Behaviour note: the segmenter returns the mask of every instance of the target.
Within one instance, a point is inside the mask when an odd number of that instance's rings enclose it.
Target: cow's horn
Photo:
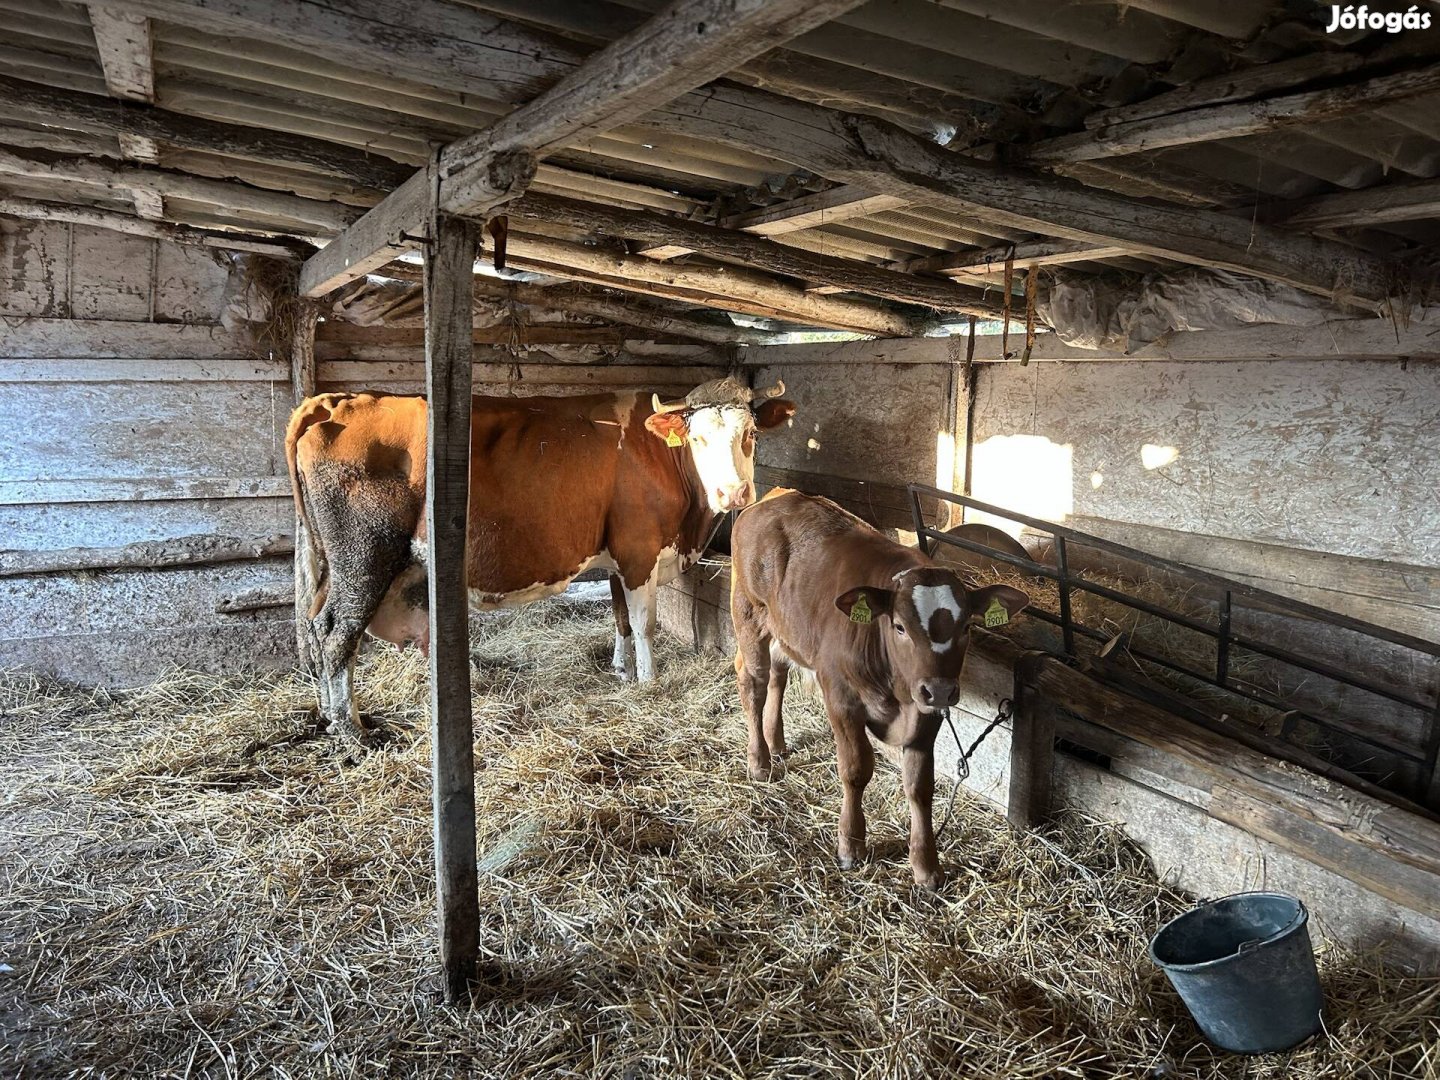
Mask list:
[[[654,413],[659,414],[671,413],[681,411],[688,407],[688,403],[684,400],[675,403],[667,404],[663,403],[657,394],[652,394],[652,405]]]
[[[773,386],[762,390],[756,390],[754,393],[754,400],[766,400],[780,397],[785,393],[784,381],[778,380]]]

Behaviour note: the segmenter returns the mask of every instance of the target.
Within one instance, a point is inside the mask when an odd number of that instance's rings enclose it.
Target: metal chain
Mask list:
[[[970,775],[969,761],[977,749],[992,731],[1013,718],[1013,701],[1007,697],[999,702],[996,716],[970,745],[968,749],[962,749],[957,775],[954,779],[943,822],[936,834],[937,842],[948,826],[959,787]],[[946,709],[943,715],[955,741],[957,749],[961,749],[962,743],[950,717],[950,710]]]

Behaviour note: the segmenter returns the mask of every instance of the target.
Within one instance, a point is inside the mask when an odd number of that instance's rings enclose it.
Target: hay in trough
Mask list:
[[[768,785],[745,780],[743,730],[728,662],[661,643],[658,681],[645,687],[618,684],[606,671],[612,638],[607,608],[551,603],[477,620],[473,656],[484,981],[467,1009],[440,1004],[433,941],[429,774],[423,660],[384,646],[361,659],[360,704],[390,735],[380,748],[352,758],[315,729],[307,686],[289,675],[222,679],[180,673],[132,693],[93,696],[18,677],[0,685],[0,735],[7,764],[0,871],[7,902],[0,917],[0,1076],[473,1077],[1419,1077],[1440,1075],[1440,981],[1403,977],[1329,947],[1321,959],[1331,1003],[1327,1035],[1291,1055],[1242,1060],[1212,1055],[1143,951],[1150,933],[1185,904],[1112,825],[1066,816],[1038,835],[1015,835],[989,807],[962,795],[940,849],[950,880],[939,897],[914,891],[906,861],[904,803],[893,774],[881,770],[868,793],[873,859],[857,872],[840,872],[832,854],[839,799],[830,735],[813,701],[793,696],[788,777]]]

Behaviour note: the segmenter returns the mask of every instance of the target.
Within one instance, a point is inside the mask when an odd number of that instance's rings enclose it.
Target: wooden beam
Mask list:
[[[652,212],[629,210],[546,195],[529,194],[508,207],[509,217],[559,223],[599,234],[659,244],[683,245],[704,254],[734,260],[765,270],[824,285],[945,311],[972,313],[994,318],[1000,312],[997,305],[984,303],[971,291],[937,279],[927,279],[850,260],[803,251],[759,237]]]
[[[282,534],[246,537],[209,534],[199,534],[160,540],[142,541],[116,547],[97,548],[79,547],[54,550],[0,552],[0,577],[110,569],[156,568],[263,559],[287,555],[293,551],[293,537]]]
[[[99,4],[90,4],[89,12],[96,45],[107,88],[111,95],[150,104],[155,102],[155,91],[152,44],[149,22],[145,17]]]
[[[135,165],[112,165],[90,158],[55,158],[48,155],[28,154],[0,147],[0,175],[13,175],[39,181],[54,179],[94,186],[112,193],[118,191],[128,194],[140,190],[162,197],[178,198],[277,219],[288,219],[305,227],[311,232],[338,232],[360,217],[363,211],[340,203],[307,198],[232,181],[211,180],[149,166]],[[157,208],[163,213],[163,203]]]
[[[1432,910],[1440,878],[1440,825],[1435,820],[1384,802],[1295,767],[1104,686],[1095,679],[1047,659],[1033,682],[1038,691],[1066,704],[1067,709],[1103,727],[1175,757],[1203,773],[1211,781],[1209,814],[1279,845],[1403,905],[1422,911]]]
[[[600,50],[550,88],[479,133],[450,144],[438,154],[434,168],[402,186],[331,246],[310,259],[302,270],[301,292],[316,297],[393,259],[410,234],[419,229],[431,195],[439,212],[481,215],[519,195],[533,177],[538,157],[632,120],[649,111],[654,103],[689,91],[721,75],[738,64],[855,6],[860,0],[677,0],[631,33]]]
[[[718,226],[766,236],[775,236],[902,208],[909,205],[909,200],[887,195],[879,195],[855,185],[842,185],[825,191],[803,196],[771,206],[726,216],[718,220]]]
[[[464,1000],[475,977],[478,958],[478,904],[472,716],[470,692],[469,613],[466,549],[468,513],[472,376],[471,367],[472,275],[479,242],[479,224],[456,218],[440,217],[431,222],[431,243],[425,268],[426,357],[425,370],[428,421],[426,526],[427,530],[430,650],[429,656],[434,830],[440,953],[446,997],[452,1003]]]
[[[0,198],[0,214],[43,221],[63,221],[145,237],[194,246],[251,253],[286,259],[299,258],[299,250],[293,246],[250,239],[239,235],[215,234],[188,227],[147,220],[112,211],[18,198]]]
[[[1432,65],[1343,85],[1251,101],[1202,106],[1170,114],[1107,123],[1102,118],[1093,130],[1044,140],[1029,147],[1029,160],[1040,163],[1075,162],[1138,153],[1162,148],[1241,137],[1330,120],[1440,91],[1440,66]]]
[[[1129,254],[1130,248],[1108,247],[1074,241],[1034,241],[990,248],[980,251],[971,250],[923,257],[906,261],[898,267],[909,273],[932,273],[979,276],[986,276],[1002,273],[1007,260],[1011,261],[1016,272],[1040,265],[1058,265],[1080,261],[1102,260]]]
[[[1412,183],[1392,184],[1363,190],[1339,192],[1271,206],[1261,212],[1266,221],[1289,228],[1308,230],[1345,227],[1364,227],[1401,222],[1440,218],[1440,180],[1423,180]]]
[[[1380,306],[1392,290],[1388,265],[1347,245],[1289,234],[1213,211],[1144,203],[1023,169],[982,163],[947,151],[893,125],[863,117],[844,116],[798,102],[776,103],[760,118],[754,90],[727,86],[713,88],[700,105],[688,97],[656,110],[655,117],[688,134],[769,153],[832,179],[1022,231],[1108,246],[1187,263],[1214,266],[1277,281],[1327,296],[1340,294]]]
[[[6,77],[0,75],[0,115],[32,123],[112,137],[131,136],[156,140],[172,147],[284,166],[340,178],[366,189],[386,192],[412,175],[413,168],[352,147],[288,133],[221,122]]]
[[[767,345],[776,340],[775,335],[749,328],[706,321],[698,318],[683,306],[638,302],[626,293],[584,286],[543,286],[529,283],[507,282],[476,276],[475,296],[508,300],[535,309],[598,317],[656,333],[721,344]]]
[[[476,274],[474,282],[476,301],[502,300],[541,310],[597,317],[661,334],[720,344],[770,345],[777,339],[774,334],[700,318],[694,313],[695,303],[684,304],[652,299],[642,301],[631,293],[615,289],[573,284],[557,285],[503,280]],[[398,262],[385,268],[382,274],[404,280],[414,279],[414,267]]]
[[[802,286],[790,284],[761,273],[729,267],[672,264],[556,240],[519,235],[512,231],[508,242],[510,259],[517,266],[538,266],[627,290],[646,292],[658,289],[662,295],[688,297],[720,307],[808,324],[886,337],[915,336],[929,329],[929,322],[859,301],[808,294]]]
[[[151,30],[147,18],[97,5],[90,5],[89,14],[107,89],[112,96],[150,104],[155,102],[154,74]],[[159,160],[159,145],[150,137],[122,134],[118,140],[123,158],[154,164]],[[132,189],[132,196],[137,216],[157,221],[163,217],[163,203],[160,195],[148,189]]]

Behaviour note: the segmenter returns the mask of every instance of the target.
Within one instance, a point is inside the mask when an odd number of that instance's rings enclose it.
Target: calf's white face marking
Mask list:
[[[747,506],[754,498],[754,451],[755,423],[750,408],[742,406],[710,406],[694,410],[687,418],[688,444],[709,508],[717,514]]]
[[[940,610],[948,610],[952,616],[951,625],[957,629],[950,639],[943,642],[937,642],[931,639],[931,648],[938,653],[943,653],[951,649],[960,627],[962,608],[951,585],[932,586],[928,585],[918,585],[911,589],[911,598],[923,631],[929,639],[933,615]]]

